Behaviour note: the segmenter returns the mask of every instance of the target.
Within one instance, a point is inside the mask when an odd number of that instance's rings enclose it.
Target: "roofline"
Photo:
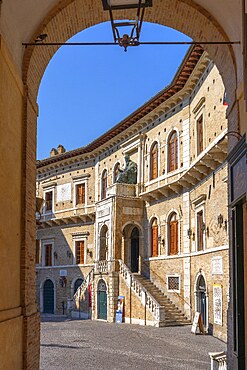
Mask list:
[[[125,130],[134,124],[148,113],[175,94],[184,88],[192,72],[195,68],[201,57],[204,51],[200,45],[192,45],[187,52],[171,83],[159,92],[140,107],[109,130],[87,145],[55,156],[46,158],[42,160],[37,160],[37,168],[39,168],[73,157],[91,152],[104,144],[114,136]]]

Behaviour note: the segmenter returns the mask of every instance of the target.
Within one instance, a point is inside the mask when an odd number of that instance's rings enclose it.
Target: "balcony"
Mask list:
[[[144,191],[138,195],[145,201],[152,202],[161,199],[172,197],[178,195],[196,185],[209,175],[221,165],[223,164],[227,156],[227,143],[226,132],[223,132],[192,162],[188,168],[184,169],[182,168],[176,171],[169,173],[158,178],[154,181],[145,185],[145,191]]]

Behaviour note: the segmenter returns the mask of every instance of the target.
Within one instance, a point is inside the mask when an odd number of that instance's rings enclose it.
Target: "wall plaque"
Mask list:
[[[223,258],[220,256],[214,256],[216,257],[212,257],[212,275],[223,275]]]
[[[69,200],[71,200],[71,183],[67,183],[67,184],[58,185],[57,188],[57,202],[63,202]]]

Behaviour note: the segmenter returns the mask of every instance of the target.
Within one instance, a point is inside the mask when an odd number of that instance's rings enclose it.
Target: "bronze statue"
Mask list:
[[[126,161],[125,167],[123,170],[119,169],[119,173],[116,180],[117,183],[134,184],[138,183],[137,182],[137,164],[131,160],[130,161],[129,155],[125,155],[125,163]]]

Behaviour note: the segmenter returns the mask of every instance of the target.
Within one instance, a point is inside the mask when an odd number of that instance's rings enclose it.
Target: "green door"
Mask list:
[[[100,280],[98,284],[98,319],[107,320],[107,299],[106,284],[104,280]]]
[[[49,280],[46,280],[44,284],[43,297],[43,312],[45,313],[49,313],[53,314],[54,312],[54,285],[52,281],[48,279]]]

